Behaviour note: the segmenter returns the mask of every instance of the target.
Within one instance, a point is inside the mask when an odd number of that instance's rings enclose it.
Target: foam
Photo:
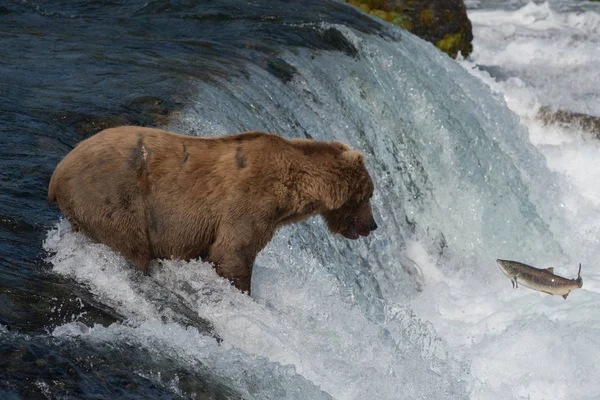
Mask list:
[[[409,390],[433,394],[440,389],[440,383],[434,383],[428,388],[419,388],[419,384],[431,383],[429,368],[445,369],[459,367],[435,340],[434,332],[403,307],[387,307],[385,321],[377,324],[338,297],[341,288],[334,281],[316,273],[314,279],[298,287],[295,277],[272,270],[256,272],[253,284],[256,288],[253,298],[241,293],[217,275],[209,263],[164,260],[152,266],[152,283],[148,283],[118,255],[102,245],[91,243],[83,235],[71,232],[67,223],[62,221],[49,234],[44,247],[53,254],[50,258],[55,272],[86,284],[94,295],[130,318],[123,323],[114,324],[107,328],[97,325],[91,328],[79,323],[69,323],[54,329],[53,336],[114,343],[133,342],[145,349],[162,354],[174,354],[189,365],[200,361],[213,373],[238,390],[245,390],[248,383],[242,380],[239,362],[246,372],[253,371],[252,381],[264,382],[266,394],[273,380],[284,379],[302,387],[302,396],[310,396],[315,384],[333,397],[343,399],[366,398],[378,394],[385,398],[392,398],[402,385],[410,381]],[[157,290],[176,294],[182,305],[199,317],[210,321],[222,342],[219,346],[210,334],[170,321],[162,306],[170,299],[159,302],[147,300]],[[414,375],[419,370],[420,379]]]

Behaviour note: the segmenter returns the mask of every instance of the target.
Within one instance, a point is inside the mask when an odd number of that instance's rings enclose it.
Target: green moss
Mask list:
[[[421,11],[419,15],[420,22],[425,26],[429,26],[433,23],[434,15],[432,10],[428,9]]]
[[[379,18],[384,20],[388,20],[386,12],[381,10],[374,9],[370,11],[370,15],[371,14]]]
[[[409,20],[405,20],[407,21],[402,22],[399,26],[404,29],[408,31],[412,31],[414,28],[413,23]]]
[[[410,31],[413,29],[413,24],[408,16],[401,14],[397,16],[391,21],[395,25],[399,26],[404,29]]]
[[[470,54],[472,50],[472,45],[469,43],[464,43],[462,30],[461,32],[454,34],[445,34],[441,40],[436,43],[437,48],[451,56],[453,58],[455,58],[460,50],[463,56]]]

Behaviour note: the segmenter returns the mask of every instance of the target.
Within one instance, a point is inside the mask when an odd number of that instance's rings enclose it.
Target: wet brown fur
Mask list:
[[[238,289],[249,292],[252,268],[256,255],[266,246],[279,226],[301,221],[313,215],[322,214],[331,232],[354,239],[375,229],[369,200],[373,192],[373,185],[365,166],[364,156],[341,143],[298,139],[289,140],[273,134],[250,132],[216,138],[198,138],[150,128],[125,126],[105,130],[81,142],[57,166],[49,184],[48,201],[57,203],[75,231],[80,230],[94,240],[105,244],[121,254],[147,273],[150,260],[157,258],[194,259],[200,257],[214,263],[219,275],[229,279]]]

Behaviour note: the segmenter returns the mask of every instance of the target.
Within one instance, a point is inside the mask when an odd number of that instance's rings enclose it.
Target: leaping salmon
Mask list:
[[[496,259],[497,263],[502,271],[511,281],[514,289],[520,284],[534,290],[553,295],[559,295],[566,299],[570,291],[582,287],[583,283],[581,276],[581,262],[579,265],[579,270],[577,279],[567,279],[554,274],[553,268],[540,269],[519,262],[506,260]]]

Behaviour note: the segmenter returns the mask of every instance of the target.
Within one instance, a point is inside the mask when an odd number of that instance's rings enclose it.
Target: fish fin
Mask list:
[[[515,280],[511,279],[511,283],[514,290],[515,287]]]
[[[579,263],[579,265],[578,278],[580,278],[581,277],[580,272],[581,274],[581,263]]]
[[[545,269],[551,273],[554,273],[554,268],[552,267],[548,267],[550,268]]]
[[[568,294],[571,292],[569,292],[563,295],[562,296],[566,301]]]
[[[517,288],[518,288],[518,284],[517,277],[516,275],[514,278],[514,283],[516,287]]]
[[[541,292],[551,295],[552,295],[554,294],[547,291],[544,291],[542,290]]]

